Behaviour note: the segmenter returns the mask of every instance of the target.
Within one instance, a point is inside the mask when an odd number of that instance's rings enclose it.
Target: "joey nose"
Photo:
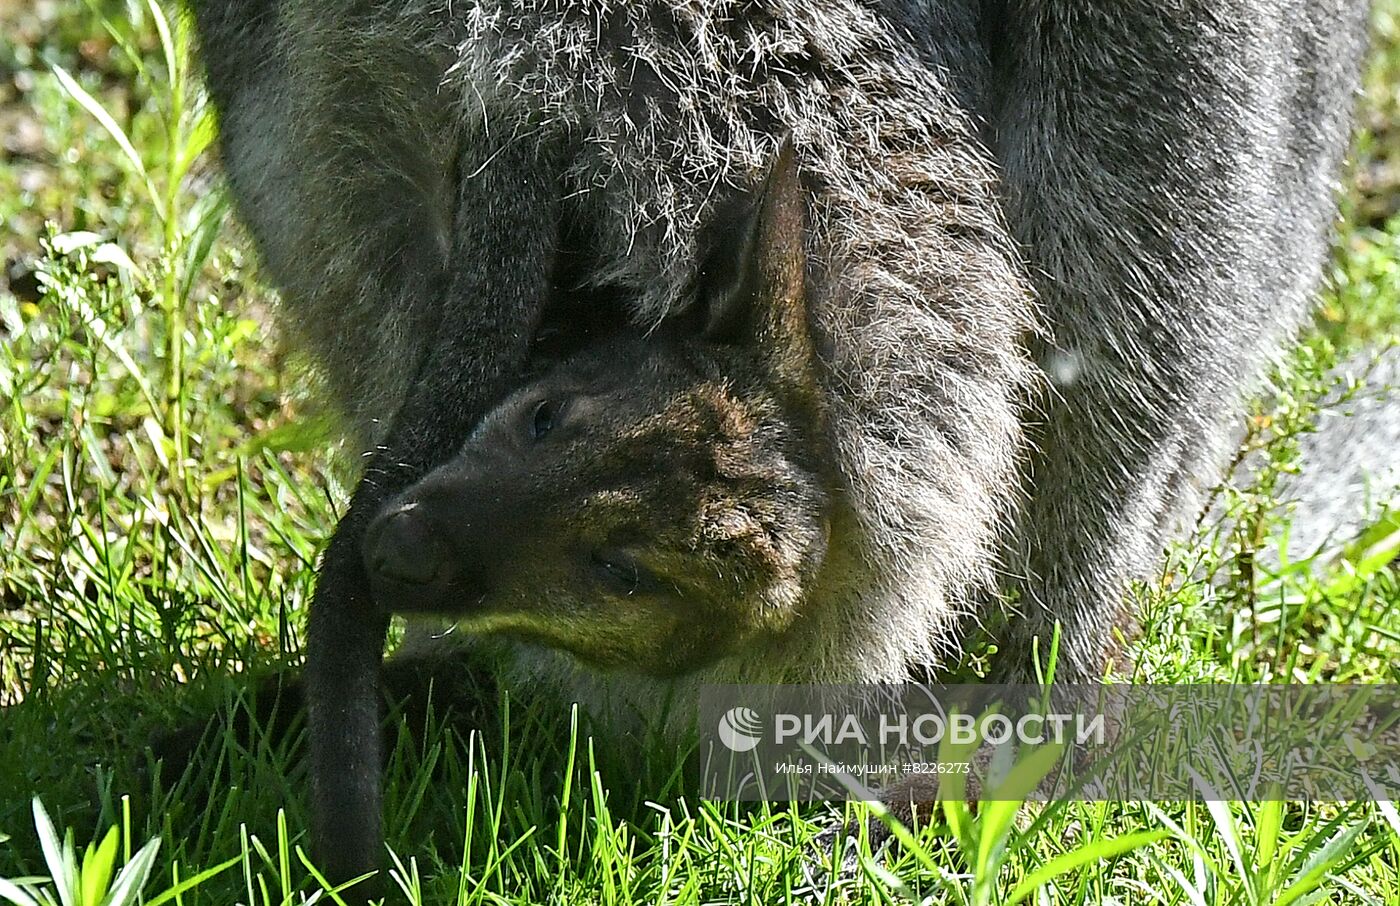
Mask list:
[[[425,586],[433,582],[442,571],[444,560],[442,549],[433,535],[429,520],[422,518],[409,507],[381,515],[370,527],[364,551],[366,565],[372,576],[406,586]]]

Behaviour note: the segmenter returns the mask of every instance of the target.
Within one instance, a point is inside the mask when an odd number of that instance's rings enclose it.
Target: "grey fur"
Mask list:
[[[223,152],[235,198],[284,297],[286,323],[318,359],[360,445],[375,445],[433,341],[444,332],[510,331],[488,297],[444,300],[453,273],[479,267],[459,242],[468,228],[488,237],[469,249],[532,281],[544,264],[489,245],[491,204],[459,206],[485,176],[510,187],[509,160],[562,161],[552,173],[562,210],[591,236],[592,282],[628,288],[638,324],[656,323],[684,301],[705,220],[731,191],[751,184],[789,131],[808,193],[808,276],[838,481],[830,569],[805,606],[805,631],[784,651],[717,664],[692,680],[902,680],[946,665],[1000,588],[1015,591],[1020,613],[1009,618],[1007,673],[1023,668],[1030,639],[1064,622],[1061,676],[1097,676],[1112,650],[1128,581],[1143,574],[1216,475],[1243,392],[1304,317],[1326,250],[1367,15],[1355,0],[977,0],[801,3],[794,0],[656,2],[203,0],[194,4],[214,95],[223,115]],[[461,377],[498,374],[496,343],[481,341]]]
[[[1331,374],[1335,384],[1322,400],[1314,429],[1300,438],[1297,473],[1280,476],[1276,495],[1285,505],[1287,532],[1277,548],[1258,552],[1262,566],[1275,569],[1283,562],[1298,564],[1315,558],[1324,564],[1332,560],[1369,527],[1400,504],[1400,410],[1400,345],[1361,351],[1336,367]],[[1249,457],[1240,465],[1233,478],[1247,486],[1263,465],[1259,457]]]
[[[1294,335],[1312,300],[1330,238],[1336,181],[1350,126],[1351,100],[1367,20],[1365,2],[1160,3],[1150,0],[1101,4],[1028,3],[1042,21],[1025,20],[1026,49],[1001,66],[1003,84],[1015,86],[994,117],[995,147],[1003,166],[1007,221],[1028,250],[1053,339],[1036,356],[1053,376],[1063,375],[1033,437],[1030,504],[1023,512],[1015,560],[1027,618],[1015,624],[1022,639],[1058,618],[1064,622],[1070,676],[1098,672],[1112,623],[1104,617],[1127,581],[1149,571],[1168,537],[1200,508],[1203,491],[1218,479],[1241,400],[1266,362]]]

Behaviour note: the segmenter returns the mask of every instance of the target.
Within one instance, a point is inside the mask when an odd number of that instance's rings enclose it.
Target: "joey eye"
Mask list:
[[[529,435],[531,440],[537,441],[553,430],[558,412],[558,405],[546,400],[538,403],[534,409],[529,424]]]
[[[629,555],[619,551],[593,551],[590,557],[590,564],[595,575],[601,582],[615,591],[627,594],[637,591],[647,576],[645,570]]]

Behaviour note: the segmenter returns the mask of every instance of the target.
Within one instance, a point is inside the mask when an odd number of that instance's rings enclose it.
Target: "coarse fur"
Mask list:
[[[1368,3],[1293,0],[1163,3],[1146,0],[1088,3],[1007,3],[994,54],[998,98],[991,107],[991,147],[1001,167],[1005,217],[1027,256],[1050,331],[1034,351],[1054,390],[1031,418],[1027,506],[1022,509],[1007,565],[1017,576],[1021,612],[1003,640],[1014,653],[1060,620],[1064,634],[1061,665],[1069,678],[1096,676],[1119,621],[1105,619],[1129,582],[1147,576],[1173,533],[1194,517],[1227,459],[1242,398],[1303,321],[1320,279],[1336,213],[1335,193],[1350,130],[1353,94],[1365,41]]]
[[[376,519],[442,483],[491,429],[487,412],[513,413],[563,256],[575,263],[573,289],[623,300],[628,320],[653,337],[636,355],[665,354],[666,324],[694,309],[728,205],[759,191],[789,135],[802,214],[800,287],[819,413],[769,405],[758,423],[811,441],[806,449],[783,444],[762,499],[797,576],[787,592],[792,643],[717,648],[684,670],[626,670],[569,637],[545,636],[510,668],[530,677],[547,668],[574,695],[645,701],[698,681],[893,681],[922,677],[950,662],[1001,591],[1011,592],[1000,672],[1019,678],[1033,640],[1064,624],[1060,675],[1096,677],[1113,651],[1129,581],[1145,575],[1175,525],[1196,508],[1228,441],[1235,402],[1303,316],[1324,256],[1365,26],[1365,4],[1354,0],[948,0],[944,2],[685,2],[196,0],[194,8],[233,195],[284,298],[285,322],[315,358],[368,465],[326,560],[312,613],[308,678],[321,842],[340,877],[374,862],[376,831],[354,831],[378,809],[371,679],[386,617],[369,595],[362,546]],[[709,426],[695,443],[726,444],[725,424],[691,412],[681,427]],[[630,371],[645,389],[657,372]],[[821,519],[795,518],[815,502]]]
[[[763,174],[784,131],[791,132],[810,197],[810,307],[823,350],[833,440],[866,576],[851,576],[850,616],[827,624],[826,644],[771,676],[902,679],[910,668],[946,661],[958,650],[951,622],[993,585],[996,533],[1011,511],[1021,409],[1034,376],[1022,339],[1035,325],[1030,293],[995,202],[994,170],[980,146],[969,99],[977,87],[976,18],[953,8],[926,25],[932,37],[961,32],[967,59],[955,61],[857,3],[816,9],[793,3],[741,11],[733,4],[483,4],[455,6],[455,17],[427,4],[386,4],[331,16],[323,5],[285,3],[268,9],[279,21],[272,56],[288,68],[285,127],[305,133],[284,140],[300,171],[290,186],[285,164],[269,160],[278,139],[230,129],[239,103],[220,100],[230,178],[261,244],[276,247],[267,264],[285,291],[290,325],[310,341],[363,444],[379,443],[413,368],[383,364],[420,362],[430,338],[427,287],[448,267],[450,143],[441,133],[494,134],[497,142],[567,146],[558,190],[571,219],[587,225],[592,282],[630,290],[636,322],[651,325],[684,305],[699,257],[698,241],[711,211]],[[355,120],[375,118],[375,109],[395,111],[394,142],[366,147]],[[406,61],[455,61],[415,82]],[[928,58],[966,74],[957,82],[928,78]],[[363,261],[383,261],[392,275],[364,267]],[[395,201],[385,218],[376,197]]]

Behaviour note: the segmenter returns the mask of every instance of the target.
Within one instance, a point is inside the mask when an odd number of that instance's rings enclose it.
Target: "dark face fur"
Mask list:
[[[590,665],[662,675],[685,672],[786,630],[796,617],[825,552],[828,510],[822,475],[822,424],[803,288],[802,202],[790,152],[783,152],[758,195],[731,221],[701,272],[691,309],[647,335],[623,332],[590,343],[505,400],[480,423],[457,456],[389,504],[367,533],[364,552],[378,601],[394,611],[450,614],[467,631],[501,633],[563,649]]]

